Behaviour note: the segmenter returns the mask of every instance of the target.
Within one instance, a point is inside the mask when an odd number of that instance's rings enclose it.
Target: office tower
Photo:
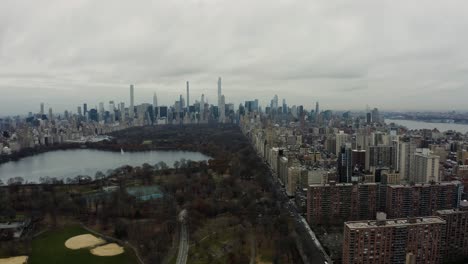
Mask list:
[[[41,116],[44,115],[45,111],[44,113],[44,103],[41,103],[40,106],[40,114]]]
[[[288,110],[287,107],[286,101],[283,97],[282,104],[282,106],[283,114],[287,114],[288,111],[286,110]]]
[[[432,154],[429,149],[416,149],[416,153],[414,155],[414,162],[412,168],[412,172],[409,177],[410,182],[421,183],[438,182],[440,181],[439,174],[439,157]]]
[[[81,116],[82,116],[82,110],[81,106],[78,106],[77,109],[78,115]]]
[[[125,103],[124,102],[120,102],[119,104],[119,108],[118,106],[120,112],[123,113],[125,109]]]
[[[218,80],[218,108],[220,107],[221,99],[222,92],[221,89],[221,77],[219,77]]]
[[[132,83],[130,86],[130,99],[129,114],[130,119],[133,119],[135,117],[134,102],[134,86]]]
[[[468,240],[466,235],[468,234],[468,201],[462,201],[459,208],[454,209],[440,210],[436,212],[436,216],[440,217],[446,221],[445,236],[444,235],[445,241],[444,246],[442,250],[442,258],[448,263],[461,263],[464,258],[465,260],[468,256]]]
[[[105,103],[101,102],[99,104],[99,114],[101,121],[104,117],[105,111],[104,104]]]
[[[371,124],[372,120],[372,116],[370,112],[366,113],[366,122],[367,124]]]
[[[158,94],[154,93],[153,98],[153,107],[158,107],[158,100],[157,95]]]
[[[91,120],[97,122],[98,122],[99,118],[98,117],[98,113],[96,109],[90,109],[89,112],[89,120]]]
[[[318,117],[319,113],[319,102],[318,101],[316,102],[315,113],[316,117]]]
[[[328,184],[314,184],[309,186],[307,194],[307,221],[311,224],[322,224],[326,223],[335,224],[339,224],[344,221],[370,219],[375,218],[378,195],[378,184],[374,183],[366,183],[362,184],[350,183],[338,183],[332,182]]]
[[[167,118],[168,116],[168,110],[167,106],[163,106],[159,107],[159,112],[160,112],[159,114],[161,118]]]
[[[445,221],[438,217],[426,217],[403,219],[386,219],[385,216],[378,215],[377,220],[345,222],[344,226],[343,253],[342,264],[379,263],[404,263],[409,255],[408,259],[415,258],[415,263],[436,264],[441,262],[441,258],[440,254],[443,247],[442,243],[445,229]]]
[[[187,96],[187,111],[189,111],[190,102],[189,101],[189,97],[190,99],[189,94],[189,81],[187,81],[186,84],[186,88],[187,92],[186,90]]]
[[[371,113],[372,121],[372,122],[376,123],[380,123],[381,121],[379,110],[376,108],[374,108]]]
[[[48,118],[49,120],[53,120],[53,115],[52,108],[49,108],[49,113]]]
[[[418,216],[424,216],[433,215],[438,210],[457,208],[459,206],[461,194],[464,186],[458,181],[453,181],[451,182],[445,182],[430,184],[398,185],[387,185],[386,190],[386,212],[390,217],[395,218]]]
[[[114,101],[109,101],[109,112],[114,112],[115,110],[115,105]]]
[[[87,103],[84,103],[83,106],[83,112],[85,116],[87,115],[88,111],[87,107]]]

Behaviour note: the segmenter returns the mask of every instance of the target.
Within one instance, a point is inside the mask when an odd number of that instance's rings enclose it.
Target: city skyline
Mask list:
[[[183,91],[185,80],[191,81],[191,94],[204,94],[211,100],[216,101],[213,80],[217,75],[225,78],[225,97],[235,104],[254,98],[264,104],[275,94],[287,98],[288,103],[310,107],[304,99],[323,102],[329,109],[361,109],[364,104],[377,105],[382,109],[395,110],[465,110],[467,58],[462,37],[468,25],[463,6],[468,4],[457,2],[429,3],[422,8],[418,3],[406,3],[362,1],[351,4],[320,1],[303,3],[295,2],[270,3],[245,1],[221,4],[209,1],[138,3],[114,6],[105,1],[99,3],[82,1],[67,3],[52,1],[38,3],[30,1],[6,1],[1,11],[0,46],[1,73],[0,80],[0,114],[7,115],[28,112],[39,102],[46,102],[61,111],[60,104],[64,102],[75,105],[88,101],[90,105],[107,100],[123,101],[126,86],[132,82],[140,89],[134,100],[151,102],[153,92],[160,94],[161,102],[166,104]],[[105,7],[109,12],[100,12]],[[246,93],[252,98],[243,98]]]

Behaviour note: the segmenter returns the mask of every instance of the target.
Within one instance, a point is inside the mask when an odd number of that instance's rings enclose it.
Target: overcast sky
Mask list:
[[[468,1],[397,1],[338,1],[230,0],[166,0],[162,1],[70,0],[2,0],[0,8],[0,115],[38,112],[40,101],[60,112],[66,109],[74,111],[79,104],[86,102],[92,107],[103,101],[129,102],[129,84],[134,83],[136,103],[151,102],[153,92],[157,92],[160,104],[172,104],[181,92],[185,95],[185,81],[190,80],[192,101],[205,92],[211,104],[216,102],[216,84],[218,76],[223,77],[223,91],[227,102],[239,102],[258,97],[263,105],[276,94],[290,105],[302,104],[309,108],[318,100],[323,108],[336,109],[364,109],[366,105],[383,109],[406,109],[467,110],[468,86]]]

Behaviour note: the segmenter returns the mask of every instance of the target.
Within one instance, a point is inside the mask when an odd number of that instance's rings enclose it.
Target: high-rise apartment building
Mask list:
[[[312,224],[335,223],[339,223],[344,221],[370,219],[375,217],[378,195],[378,184],[374,183],[366,183],[362,184],[352,183],[332,183],[328,184],[315,184],[309,186],[307,196],[307,221]]]
[[[337,166],[337,170],[339,178],[338,177],[339,182],[346,183],[352,182],[352,174],[353,170],[352,159],[352,154],[351,145],[350,143],[346,143],[340,147],[340,150],[338,154]]]
[[[442,256],[444,261],[449,262],[460,262],[463,258],[467,259],[468,255],[468,201],[462,201],[459,208],[454,209],[440,210],[436,212],[436,215],[440,217],[446,221],[445,236],[444,246],[442,252]]]
[[[400,163],[399,170],[402,180],[410,181],[409,180],[411,172],[411,166],[413,162],[414,154],[416,151],[416,144],[415,144],[411,142],[401,142],[399,147],[400,149],[399,153]]]
[[[412,168],[411,173],[409,178],[410,182],[421,183],[438,182],[440,181],[439,170],[439,157],[432,154],[429,149],[416,149],[416,153],[414,155],[414,162],[411,168]]]
[[[335,134],[336,142],[336,146],[335,153],[337,156],[340,152],[342,146],[343,146],[348,142],[349,136],[348,134],[344,133],[344,131],[339,131],[339,133]]]
[[[396,164],[395,160],[396,156],[395,155],[395,150],[394,146],[390,145],[378,145],[376,146],[368,146],[366,152],[366,170],[375,171],[378,169],[395,169],[395,164]]]
[[[443,245],[445,226],[445,221],[438,217],[427,217],[396,219],[378,219],[379,220],[346,222],[344,226],[343,255],[342,264],[357,264],[364,263],[368,264],[377,263],[382,264],[405,263],[406,259],[414,259],[415,263],[436,264],[441,262],[441,253]]]
[[[386,211],[390,218],[394,218],[424,216],[434,215],[437,210],[457,208],[459,204],[463,188],[463,185],[458,181],[453,181],[451,182],[445,182],[430,184],[398,185],[387,185],[386,190]]]

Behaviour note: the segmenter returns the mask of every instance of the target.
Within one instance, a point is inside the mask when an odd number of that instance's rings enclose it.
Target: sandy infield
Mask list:
[[[91,252],[93,255],[100,256],[113,256],[118,255],[123,253],[124,251],[123,247],[122,247],[115,243],[111,243],[101,246],[97,247],[91,250]]]
[[[83,234],[85,235],[80,235],[73,237],[69,239],[65,242],[65,246],[70,249],[76,250],[77,249],[92,247],[106,243],[105,242],[105,241],[90,234]]]
[[[15,257],[5,258],[0,258],[0,264],[25,264],[27,262],[28,258],[27,256],[19,256]]]

